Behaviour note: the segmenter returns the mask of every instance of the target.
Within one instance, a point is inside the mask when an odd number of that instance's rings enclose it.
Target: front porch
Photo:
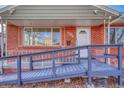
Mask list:
[[[109,42],[110,35],[108,34],[108,38],[105,36],[107,35],[106,28],[108,29],[108,33],[109,33],[110,29],[110,25],[112,21],[119,17],[119,13],[116,11],[110,11],[107,7],[104,11],[103,7],[104,8],[103,6],[83,6],[79,5],[81,6],[18,6],[16,7],[12,6],[10,7],[14,7],[8,11],[3,12],[1,15],[2,19],[1,24],[2,22],[2,32],[5,33],[5,41],[3,38],[3,34],[1,40],[5,43],[5,47],[4,47],[2,42],[1,46],[1,53],[2,57],[5,48],[6,56],[10,56],[20,54],[30,53],[36,51],[45,51],[54,49],[72,47],[82,45],[86,45],[105,44],[109,44],[108,40]],[[3,23],[4,24],[6,28],[4,31],[3,27]],[[81,37],[79,34],[81,30]]]
[[[1,70],[0,83],[3,84],[19,84],[19,85],[27,83],[40,82],[69,78],[83,76],[88,76],[88,84],[92,87],[92,78],[101,76],[103,77],[107,76],[108,77],[112,76],[118,79],[118,85],[122,85],[123,81],[122,80],[123,74],[122,67],[123,63],[122,56],[123,55],[122,50],[122,44],[111,45],[111,23],[114,23],[120,16],[118,12],[111,10],[107,9],[103,9],[103,7],[97,6],[19,6],[11,9],[7,11],[2,13],[2,22],[1,20],[2,26],[2,31],[1,42],[2,40],[1,53],[2,57],[0,59],[1,66]],[[4,50],[5,48],[6,56],[3,56]],[[7,28],[4,30],[3,24]],[[5,39],[3,38],[3,34],[5,34]],[[114,49],[114,53],[110,51]],[[113,65],[112,62],[117,64]],[[5,78],[9,76],[11,78]],[[5,42],[5,47],[3,46]],[[124,39],[120,40],[121,41]]]

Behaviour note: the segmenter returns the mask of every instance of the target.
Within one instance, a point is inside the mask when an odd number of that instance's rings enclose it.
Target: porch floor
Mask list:
[[[75,77],[86,76],[88,71],[87,64],[88,66],[88,61],[86,60],[81,60],[81,62],[79,63],[68,64],[59,66],[56,67],[56,77],[52,72],[52,68],[48,68],[39,70],[28,71],[26,72],[22,72],[22,83],[25,84],[25,83],[42,82],[46,81],[55,80],[69,78]],[[117,76],[118,74],[118,70],[117,68],[107,64],[101,62],[95,61],[97,60],[92,60],[92,68],[93,76]],[[0,76],[0,84],[17,84],[17,73],[14,73],[10,74],[5,74]]]

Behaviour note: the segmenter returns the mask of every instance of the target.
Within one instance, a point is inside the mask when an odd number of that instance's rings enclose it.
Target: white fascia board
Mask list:
[[[100,9],[110,13],[116,15],[116,16],[120,16],[120,12],[117,11],[107,7],[103,5],[92,5]]]
[[[8,5],[0,9],[0,13],[2,13],[6,11],[16,7],[16,5]]]

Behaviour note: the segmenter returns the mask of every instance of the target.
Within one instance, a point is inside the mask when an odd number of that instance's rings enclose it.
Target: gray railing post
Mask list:
[[[21,56],[18,56],[17,59],[17,77],[18,85],[21,85],[22,84],[21,77]]]
[[[91,60],[91,48],[92,47],[88,46],[88,83],[91,87],[92,85],[92,80],[91,73],[92,69]]]
[[[105,46],[104,55],[108,54],[107,53],[107,48]],[[105,56],[104,60],[106,64],[107,62],[107,58]]]
[[[55,63],[55,52],[53,50],[52,57],[53,57],[52,60],[52,69],[53,75],[55,78],[56,74]]]
[[[78,63],[80,63],[80,49],[78,49]]]
[[[33,63],[32,56],[30,56],[30,71],[34,70],[33,69]]]
[[[123,77],[122,64],[122,46],[119,46],[118,49],[118,69],[119,73],[118,78],[118,83],[121,87],[122,86],[123,80],[122,81]]]

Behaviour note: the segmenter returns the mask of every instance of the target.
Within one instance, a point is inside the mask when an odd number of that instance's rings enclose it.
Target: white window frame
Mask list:
[[[24,27],[23,30],[22,41],[23,39],[23,46],[30,47],[55,47],[63,45],[62,44],[62,28],[60,27]],[[59,29],[60,35],[60,44],[58,45],[53,45],[53,41],[52,41],[52,45],[46,45],[48,46],[44,45],[25,45],[25,38],[24,33],[26,28],[31,28],[33,32],[33,28],[50,28],[51,30],[51,40],[54,40],[53,39],[53,28],[59,28],[60,30]]]
[[[111,28],[115,28],[116,29],[116,28],[124,28],[124,27],[113,26],[113,27],[110,27],[110,30]],[[117,44],[117,38],[116,37],[117,37],[117,34],[115,33],[115,44]],[[106,27],[106,29],[108,28]],[[108,41],[108,38],[107,41]],[[106,30],[107,31],[107,30]],[[110,34],[110,33],[109,33]],[[108,35],[107,35],[108,36]],[[109,36],[110,36],[110,35]],[[110,38],[110,37],[109,37]]]

